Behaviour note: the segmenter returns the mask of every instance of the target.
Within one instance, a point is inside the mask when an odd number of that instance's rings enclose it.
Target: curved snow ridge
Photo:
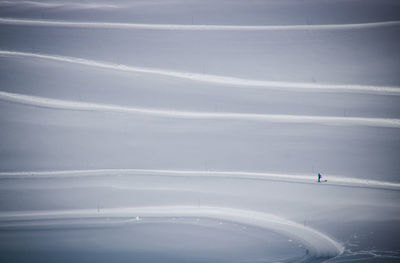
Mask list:
[[[0,50],[0,55],[11,56],[29,57],[77,64],[105,69],[148,74],[152,74],[189,80],[194,81],[210,83],[220,85],[227,85],[241,87],[261,88],[265,89],[307,91],[332,92],[373,93],[371,94],[394,95],[400,95],[400,87],[379,86],[367,85],[345,85],[325,84],[294,82],[283,82],[260,80],[248,79],[226,76],[175,71],[156,68],[141,67],[118,64],[85,59],[81,58],[54,55],[14,51]]]
[[[166,110],[147,108],[139,108],[115,105],[73,101],[54,99],[42,97],[12,93],[0,91],[0,100],[10,101],[11,102],[34,106],[57,109],[67,110],[88,111],[115,112],[129,114],[138,114],[169,118],[191,119],[228,120],[255,121],[277,123],[304,124],[334,125],[347,126],[362,126],[392,128],[400,128],[400,119],[378,118],[350,117],[320,116],[291,115],[273,114],[234,113],[228,112],[198,112],[188,111]]]
[[[358,29],[372,28],[392,26],[400,26],[400,21],[387,21],[362,23],[346,24],[325,24],[303,25],[215,25],[171,24],[154,24],[132,23],[106,22],[82,22],[70,21],[48,20],[22,19],[8,18],[0,18],[0,24],[5,24],[31,26],[41,26],[64,27],[98,28],[125,29],[156,30],[179,30],[202,31],[292,31],[315,30],[335,30]]]
[[[228,221],[246,225],[253,226],[276,231],[290,237],[303,244],[309,249],[310,256],[315,257],[334,257],[340,255],[344,250],[343,246],[328,236],[316,230],[274,215],[253,211],[221,207],[203,207],[181,206],[156,206],[152,207],[114,208],[104,208],[99,212],[93,209],[51,211],[29,212],[0,212],[0,226],[6,227],[11,223],[15,226],[27,226],[36,224],[30,221],[48,220],[69,219],[87,219],[110,218],[119,218],[134,219],[140,217],[154,217],[167,218],[176,217],[203,218]]]
[[[237,179],[248,179],[292,182],[297,182],[313,184],[317,184],[316,180],[316,176],[300,174],[283,174],[259,172],[233,171],[212,171],[190,170],[140,169],[95,169],[93,170],[72,170],[50,171],[36,171],[14,172],[0,172],[0,179],[38,178],[62,178],[96,176],[124,176],[135,175],[158,176],[183,177],[209,177]],[[328,181],[321,184],[337,186],[364,187],[380,189],[400,190],[400,183],[381,181],[339,176],[328,176]]]

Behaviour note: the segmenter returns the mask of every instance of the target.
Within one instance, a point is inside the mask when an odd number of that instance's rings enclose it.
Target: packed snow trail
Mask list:
[[[204,218],[228,221],[236,223],[269,229],[290,237],[305,245],[309,250],[309,256],[314,258],[323,257],[334,257],[340,255],[344,250],[343,246],[326,235],[314,229],[296,223],[277,216],[259,212],[221,207],[202,207],[180,206],[156,206],[154,207],[112,208],[104,209],[100,213],[94,210],[64,210],[58,211],[4,212],[0,212],[0,228],[12,228],[34,227],[38,222],[40,227],[46,226],[46,222],[51,226],[56,226],[58,222],[52,222],[51,220],[57,221],[57,219],[77,219],[78,224],[86,223],[82,219],[88,220],[102,218],[123,218],[134,221],[138,217],[149,217],[166,218],[177,217]],[[60,227],[64,223],[59,223]]]
[[[34,178],[42,179],[51,178],[59,178],[101,176],[122,176],[137,175],[181,177],[214,177],[219,178],[268,180],[274,181],[297,182],[313,184],[316,184],[317,177],[314,175],[265,173],[261,172],[231,171],[212,171],[190,170],[173,170],[139,169],[97,169],[93,170],[73,170],[51,171],[35,171],[13,172],[0,172],[0,179],[7,179]],[[400,183],[381,181],[339,176],[332,176],[334,175],[328,177],[329,181],[327,185],[357,187],[363,187],[381,189],[400,190]]]
[[[9,56],[28,57],[51,60],[88,66],[120,71],[140,73],[160,75],[165,76],[215,84],[267,89],[307,91],[334,92],[345,92],[390,95],[400,95],[400,87],[353,85],[345,85],[323,84],[296,82],[281,82],[261,80],[246,79],[227,76],[212,75],[187,72],[174,71],[156,68],[140,67],[118,64],[104,62],[79,58],[63,56],[25,52],[2,50],[0,50],[0,55]]]
[[[141,114],[160,117],[188,119],[220,119],[229,120],[256,121],[278,123],[311,124],[329,125],[352,126],[384,127],[388,128],[400,128],[400,119],[378,118],[348,117],[322,116],[289,115],[271,114],[234,113],[226,112],[198,112],[188,111],[166,110],[147,108],[139,108],[115,105],[83,102],[54,99],[35,96],[25,95],[0,91],[0,100],[8,101],[22,104],[55,109],[86,111],[115,112],[130,114]]]
[[[198,25],[176,24],[153,24],[131,23],[105,22],[76,22],[70,21],[48,20],[21,19],[9,18],[0,18],[0,24],[31,26],[42,26],[65,27],[97,28],[120,29],[130,29],[153,30],[174,30],[219,31],[292,31],[315,30],[342,30],[355,29],[376,28],[392,26],[400,26],[400,21],[387,21],[363,23],[347,24],[331,24],[299,25],[220,25]]]

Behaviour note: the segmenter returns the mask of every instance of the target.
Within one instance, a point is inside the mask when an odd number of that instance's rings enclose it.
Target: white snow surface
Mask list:
[[[318,90],[336,92],[346,92],[388,94],[399,95],[400,93],[400,88],[396,87],[374,86],[352,85],[341,85],[306,83],[300,83],[280,82],[257,80],[236,78],[232,77],[186,72],[179,72],[161,69],[140,67],[118,64],[108,63],[80,58],[57,56],[52,55],[0,50],[0,55],[19,56],[23,56],[60,61],[65,62],[78,64],[109,69],[125,71],[160,75],[210,83],[259,88],[281,89],[302,90]]]
[[[236,171],[184,170],[161,170],[139,169],[100,169],[96,170],[75,170],[53,171],[39,172],[35,171],[13,172],[0,172],[0,178],[7,178],[11,179],[20,178],[37,178],[78,177],[97,176],[101,175],[106,176],[139,175],[144,174],[150,176],[154,175],[158,176],[191,177],[195,176],[200,177],[216,177],[238,179],[256,179],[277,181],[282,180],[290,182],[299,182],[311,184],[315,184],[315,176],[300,174],[286,174],[266,173],[254,172]],[[329,176],[329,185],[344,186],[391,189],[396,190],[400,190],[400,184],[391,182],[355,178],[340,176]]]
[[[72,27],[99,28],[133,29],[154,30],[200,30],[223,31],[231,30],[240,31],[281,31],[288,30],[292,31],[299,30],[326,30],[349,29],[357,29],[381,27],[392,26],[396,26],[400,25],[400,21],[388,21],[367,23],[345,24],[308,25],[278,25],[262,26],[258,25],[254,26],[226,25],[190,25],[168,24],[146,24],[124,23],[88,22],[74,22],[66,21],[44,20],[15,19],[9,18],[0,18],[0,23],[5,24],[17,25],[40,26]]]
[[[137,108],[114,105],[109,105],[61,100],[24,95],[5,92],[0,92],[0,99],[8,101],[36,106],[60,109],[73,110],[93,111],[114,112],[152,115],[157,116],[173,118],[204,119],[219,119],[253,121],[261,121],[282,123],[310,123],[330,125],[356,125],[382,127],[395,128],[400,128],[400,119],[367,118],[319,116],[313,116],[266,114],[248,114],[238,113],[218,112],[220,113],[206,112],[174,111],[143,108]]]
[[[59,8],[69,10],[95,9],[110,9],[119,8],[119,6],[108,3],[85,2],[81,3],[76,1],[75,3],[66,1],[67,2],[58,1],[60,2],[54,2],[32,1],[0,1],[0,6],[5,7],[31,8],[38,8],[42,9],[55,8]]]
[[[400,162],[400,52],[400,4],[393,0],[337,1],[180,0],[54,1],[0,1],[0,225],[0,262],[39,262],[221,262],[397,262],[400,258]],[[317,182],[317,173],[322,173],[322,182]]]
[[[102,210],[101,214],[91,210],[70,210],[43,212],[28,212],[0,213],[1,220],[17,222],[22,221],[22,226],[29,225],[31,221],[54,219],[66,219],[105,218],[125,218],[127,219],[141,217],[197,217],[208,218],[236,222],[241,224],[270,229],[285,234],[307,246],[312,256],[321,257],[333,257],[343,253],[343,246],[329,237],[313,229],[279,217],[259,212],[225,208],[211,207],[162,206],[160,207],[145,207],[108,209]]]

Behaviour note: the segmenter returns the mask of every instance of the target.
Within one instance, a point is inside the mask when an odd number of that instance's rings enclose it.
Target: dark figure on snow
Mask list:
[[[322,176],[319,172],[318,174],[318,182],[321,182],[321,178]]]

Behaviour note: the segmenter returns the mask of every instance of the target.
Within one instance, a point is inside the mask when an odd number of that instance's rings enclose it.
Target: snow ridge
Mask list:
[[[186,72],[174,71],[156,68],[140,67],[118,64],[104,62],[72,57],[24,52],[0,50],[0,55],[38,58],[83,65],[113,70],[117,70],[121,71],[159,75],[196,81],[217,84],[244,87],[286,90],[309,91],[340,92],[369,93],[387,95],[400,95],[400,87],[353,85],[343,85],[325,84],[294,82],[283,82],[260,80],[246,79],[234,77]]]
[[[349,24],[325,24],[303,25],[224,25],[199,25],[177,24],[153,24],[131,23],[105,22],[77,22],[69,21],[47,20],[22,19],[8,18],[0,18],[0,24],[22,25],[27,26],[44,26],[67,27],[101,28],[126,29],[155,30],[170,30],[211,31],[292,31],[315,30],[337,30],[360,29],[393,26],[400,26],[400,21],[386,21]]]
[[[76,177],[99,176],[123,176],[135,175],[183,177],[211,177],[237,179],[277,180],[277,181],[309,183],[314,185],[316,182],[316,176],[301,174],[283,174],[259,172],[235,171],[213,171],[191,170],[139,169],[95,169],[93,170],[75,170],[53,171],[39,171],[9,172],[0,172],[0,179],[35,178],[65,178]],[[348,177],[332,175],[330,176],[327,185],[331,185],[357,187],[364,187],[380,189],[400,190],[400,183],[389,182]]]
[[[125,218],[134,222],[134,218],[156,217],[161,218],[181,217],[196,218],[204,218],[228,221],[246,225],[260,227],[266,229],[271,229],[294,239],[303,244],[309,251],[309,257],[315,258],[324,257],[333,257],[342,254],[344,250],[343,246],[328,236],[316,230],[274,215],[261,212],[221,207],[215,207],[167,206],[155,206],[150,207],[115,208],[103,209],[100,213],[92,209],[51,211],[31,212],[4,212],[0,213],[0,227],[15,227],[34,226],[39,221],[44,221],[39,225],[42,227],[49,223],[53,227],[56,225],[50,220],[65,219],[79,219],[77,223],[83,223],[82,219],[89,220],[99,218]]]
[[[170,118],[193,119],[215,119],[250,121],[258,121],[276,123],[312,124],[329,125],[356,126],[382,127],[389,128],[400,128],[400,119],[369,118],[355,117],[310,116],[298,115],[263,114],[241,113],[219,112],[199,112],[187,111],[165,110],[146,108],[139,108],[115,105],[82,102],[54,99],[6,92],[0,91],[0,100],[3,100],[23,104],[48,108],[68,110],[89,111],[112,112],[131,114],[139,114]]]

